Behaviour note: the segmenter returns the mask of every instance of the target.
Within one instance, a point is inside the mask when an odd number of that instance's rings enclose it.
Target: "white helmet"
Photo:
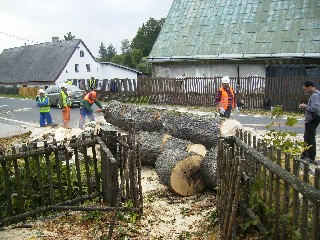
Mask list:
[[[62,83],[60,87],[63,88],[67,88],[68,85],[66,83]]]
[[[45,92],[45,90],[41,89],[39,89],[38,94],[44,94]]]
[[[222,83],[230,84],[230,78],[228,76],[224,76],[222,79]]]

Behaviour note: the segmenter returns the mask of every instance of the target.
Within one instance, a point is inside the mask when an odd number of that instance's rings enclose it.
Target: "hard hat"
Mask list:
[[[62,83],[60,87],[63,88],[67,88],[68,85],[66,83]]]
[[[94,100],[97,98],[97,95],[95,91],[91,91],[89,95],[90,98]]]
[[[230,84],[230,78],[228,76],[224,76],[222,79],[222,83]]]
[[[44,94],[46,92],[42,89],[39,89],[38,94]]]

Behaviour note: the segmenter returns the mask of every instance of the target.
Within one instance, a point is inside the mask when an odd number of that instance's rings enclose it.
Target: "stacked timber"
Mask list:
[[[105,112],[104,117],[106,121],[124,130],[128,131],[132,126],[132,120],[134,120],[135,129],[138,133],[137,138],[139,144],[141,164],[154,166],[160,182],[168,187],[178,194],[184,196],[189,196],[202,191],[206,187],[214,191],[216,183],[217,146],[219,138],[235,134],[236,129],[242,127],[238,121],[231,119],[224,119],[213,113],[202,115],[176,111],[124,104],[117,101],[110,101],[106,107],[109,110]],[[210,149],[209,153],[206,149]]]

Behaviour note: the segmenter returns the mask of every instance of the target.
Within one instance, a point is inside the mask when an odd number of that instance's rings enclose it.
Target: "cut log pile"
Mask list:
[[[110,123],[124,130],[129,130],[131,120],[135,120],[135,130],[139,133],[137,138],[139,143],[141,163],[154,166],[159,178],[160,182],[170,188],[176,193],[183,196],[189,196],[202,191],[205,187],[214,191],[216,184],[217,143],[220,137],[234,135],[237,128],[242,128],[241,124],[236,120],[220,118],[217,114],[211,113],[204,115],[200,115],[176,111],[124,104],[117,101],[110,101],[107,106],[108,111],[105,112],[105,120]]]

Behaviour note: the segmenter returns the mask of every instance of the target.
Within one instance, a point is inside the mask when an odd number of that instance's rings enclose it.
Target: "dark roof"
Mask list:
[[[149,56],[149,60],[158,61],[198,59],[232,59],[255,58],[320,58],[320,0],[314,0],[201,0],[174,0],[165,22]]]
[[[66,41],[50,42],[8,49],[4,50],[0,55],[0,83],[6,84],[31,83],[51,84],[55,82],[72,56],[75,50],[82,41],[83,40],[75,39],[74,40]]]

